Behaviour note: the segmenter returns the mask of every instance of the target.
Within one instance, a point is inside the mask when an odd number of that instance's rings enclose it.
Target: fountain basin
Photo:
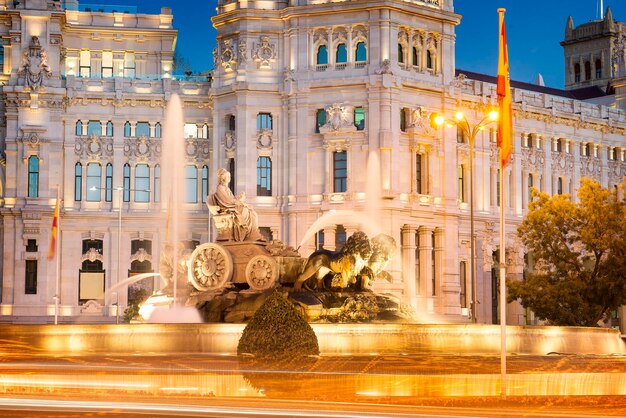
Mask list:
[[[110,353],[121,354],[144,353],[181,353],[234,354],[245,324],[126,324],[122,325],[66,324],[60,325],[12,325],[2,326],[3,339],[0,343],[0,351],[54,354]],[[370,324],[311,324],[319,340],[321,355],[370,354],[498,354],[500,350],[500,327],[496,325],[453,324],[449,325],[368,323]],[[626,355],[626,344],[621,338],[618,330],[599,328],[565,327],[530,327],[508,326],[507,331],[507,352],[511,354],[545,355],[551,353],[611,355],[615,354]]]

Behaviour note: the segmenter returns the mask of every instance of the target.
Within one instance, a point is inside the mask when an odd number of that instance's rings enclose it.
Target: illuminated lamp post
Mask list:
[[[469,163],[470,185],[470,250],[471,254],[470,261],[470,284],[471,290],[470,313],[473,323],[477,323],[477,304],[476,297],[477,291],[476,287],[475,266],[474,207],[474,176],[473,172],[474,142],[476,135],[488,125],[497,121],[498,117],[498,111],[492,110],[487,113],[478,123],[471,124],[463,112],[457,111],[454,116],[454,119],[446,119],[443,115],[437,114],[433,114],[431,120],[435,125],[440,126],[444,124],[454,124],[460,129],[469,140]]]

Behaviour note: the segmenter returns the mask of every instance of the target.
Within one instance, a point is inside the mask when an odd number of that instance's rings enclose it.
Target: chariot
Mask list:
[[[219,291],[226,288],[235,287],[245,288],[246,283],[252,291],[263,291],[275,287],[277,283],[283,284],[295,282],[306,261],[298,252],[279,241],[235,241],[233,232],[234,222],[234,214],[228,211],[220,210],[220,206],[212,204],[212,196],[208,196],[207,203],[217,231],[216,241],[202,244],[195,248],[189,258],[188,265],[188,280],[197,291],[204,292]]]

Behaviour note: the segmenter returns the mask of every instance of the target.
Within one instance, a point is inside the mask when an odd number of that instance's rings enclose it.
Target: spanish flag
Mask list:
[[[497,135],[497,143],[500,148],[500,157],[501,167],[504,167],[509,162],[512,151],[512,102],[510,88],[509,66],[504,15],[505,9],[499,7],[498,11],[499,17],[499,54],[497,84],[497,92],[499,108],[499,113]]]
[[[54,211],[52,226],[50,244],[48,252],[48,260],[52,260],[55,256],[56,250],[56,244],[58,231],[59,213],[59,196],[57,195],[56,203]]]

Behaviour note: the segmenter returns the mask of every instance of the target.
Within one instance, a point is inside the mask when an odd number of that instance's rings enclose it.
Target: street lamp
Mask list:
[[[442,115],[434,114],[432,120],[434,124],[440,126],[447,122],[456,125],[464,134],[469,140],[469,162],[470,184],[470,250],[471,254],[470,259],[470,284],[471,290],[470,313],[473,323],[477,323],[477,311],[475,267],[474,207],[474,185],[473,162],[474,140],[479,131],[482,131],[488,125],[497,121],[498,117],[498,112],[494,110],[490,110],[478,123],[471,124],[463,112],[457,111],[454,116],[454,119],[448,120]]]
[[[121,244],[122,222],[122,214],[123,198],[122,194],[125,190],[129,191],[138,192],[150,192],[150,190],[125,188],[121,186],[119,186],[114,189],[118,192],[118,202],[119,206],[118,213],[118,239],[117,248],[118,252],[117,257],[117,261],[118,279],[117,283],[120,283],[122,274],[121,271]],[[116,323],[119,323],[119,297],[116,291]],[[108,190],[105,188],[93,186],[88,189],[92,191],[101,190]]]

